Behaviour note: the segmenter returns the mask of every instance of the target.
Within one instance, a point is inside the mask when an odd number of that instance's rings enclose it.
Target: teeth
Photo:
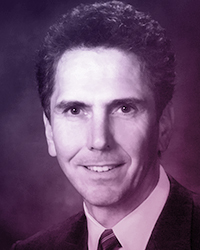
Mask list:
[[[106,172],[111,170],[112,169],[114,168],[111,166],[100,166],[102,167],[96,166],[86,166],[86,168],[92,171],[99,172]]]

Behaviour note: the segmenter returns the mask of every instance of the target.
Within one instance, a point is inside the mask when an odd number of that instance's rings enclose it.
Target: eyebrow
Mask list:
[[[145,100],[144,99],[130,98],[121,98],[123,99],[118,99],[114,100],[109,103],[109,106],[115,106],[120,105],[125,103],[138,105],[142,104],[141,105],[145,103]]]
[[[111,108],[117,106],[127,103],[126,104],[142,105],[142,106],[144,105],[146,101],[144,99],[130,98],[124,98],[120,99],[116,99],[111,101],[106,104],[106,106]],[[58,110],[64,110],[74,106],[84,108],[88,108],[92,106],[92,105],[84,103],[86,102],[77,101],[62,101],[56,105],[55,109]]]
[[[62,101],[56,105],[55,108],[57,110],[64,110],[69,108],[73,106],[85,108],[88,107],[89,107],[91,106],[84,103],[85,102],[75,101]]]

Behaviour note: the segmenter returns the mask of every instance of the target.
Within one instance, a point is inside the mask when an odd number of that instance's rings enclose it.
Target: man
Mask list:
[[[51,27],[38,54],[37,75],[39,93],[44,111],[44,121],[49,152],[52,157],[56,156],[61,167],[65,174],[83,198],[84,204],[84,211],[67,220],[59,226],[38,234],[24,241],[17,242],[12,249],[87,249],[91,250],[102,249],[148,250],[153,249],[200,249],[200,212],[195,195],[186,190],[171,177],[167,176],[159,161],[161,153],[167,149],[170,140],[173,118],[173,110],[171,100],[174,88],[174,55],[171,50],[169,40],[165,37],[165,32],[156,21],[152,20],[149,16],[135,10],[132,6],[116,1],[110,2],[81,5],[64,15],[58,23]]]

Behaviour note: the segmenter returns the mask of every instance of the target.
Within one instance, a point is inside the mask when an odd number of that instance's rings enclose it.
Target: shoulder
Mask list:
[[[78,244],[78,242],[77,242],[82,236],[86,234],[87,229],[86,228],[86,218],[83,212],[81,212],[69,218],[63,222],[44,231],[42,231],[36,234],[25,240],[16,242],[13,246],[11,250],[23,250],[46,249],[50,250],[51,249],[62,249],[67,247],[71,245],[72,246]]]
[[[200,243],[200,195],[189,190],[184,187],[171,177],[169,177],[171,186],[170,191],[169,198],[169,202],[173,205],[175,212],[177,216],[181,215],[183,219],[181,221],[185,220],[185,225],[184,223],[185,229],[189,228],[188,229],[190,232],[190,237],[192,249],[199,249]]]
[[[169,176],[170,184],[170,189],[168,197],[164,207],[157,221],[148,244],[148,249],[160,249],[164,250],[173,249],[187,249],[198,250],[200,245],[200,219],[199,200],[199,196],[190,191],[178,183],[176,180]]]
[[[173,178],[174,177],[169,176],[170,184],[170,189],[169,198],[172,203],[173,201],[173,205],[176,205],[178,202],[179,200],[179,206],[181,202],[185,207],[187,205],[192,207],[190,208],[197,210],[198,213],[200,206],[200,194],[193,192],[184,187]]]
[[[187,211],[191,218],[195,218],[200,217],[200,195],[187,189],[177,182],[174,178],[169,176],[170,184],[170,191],[168,199],[168,205],[170,205],[179,210],[183,210],[183,206],[184,208],[184,210]]]
[[[193,193],[192,194],[193,202],[192,219],[191,236],[192,234],[192,243],[196,248],[194,249],[199,249],[200,245],[200,195]]]

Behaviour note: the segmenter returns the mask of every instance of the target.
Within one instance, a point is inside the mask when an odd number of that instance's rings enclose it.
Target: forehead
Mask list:
[[[88,48],[82,47],[84,48],[78,48],[71,50],[65,52],[61,57],[58,63],[56,71],[56,75],[63,74],[63,71],[70,70],[76,71],[76,69],[80,73],[85,72],[86,66],[89,70],[93,70],[95,71],[99,70],[103,71],[107,68],[110,74],[115,73],[114,70],[117,66],[122,65],[121,71],[118,67],[118,76],[125,71],[131,71],[133,67],[135,71],[137,70],[138,72],[142,70],[142,64],[139,59],[135,54],[126,52],[115,48],[106,48],[100,47],[92,48]],[[81,71],[81,67],[82,69],[84,71]]]
[[[55,77],[55,86],[53,96],[59,96],[59,99],[65,98],[78,99],[84,98],[88,95],[88,99],[100,98],[106,101],[115,98],[131,98],[133,94],[135,98],[142,98],[146,95],[152,96],[152,94],[141,63],[137,56],[131,53],[129,54],[120,50],[112,48],[95,48],[91,49],[87,48],[78,48],[73,50],[65,52],[60,59],[57,66]]]

